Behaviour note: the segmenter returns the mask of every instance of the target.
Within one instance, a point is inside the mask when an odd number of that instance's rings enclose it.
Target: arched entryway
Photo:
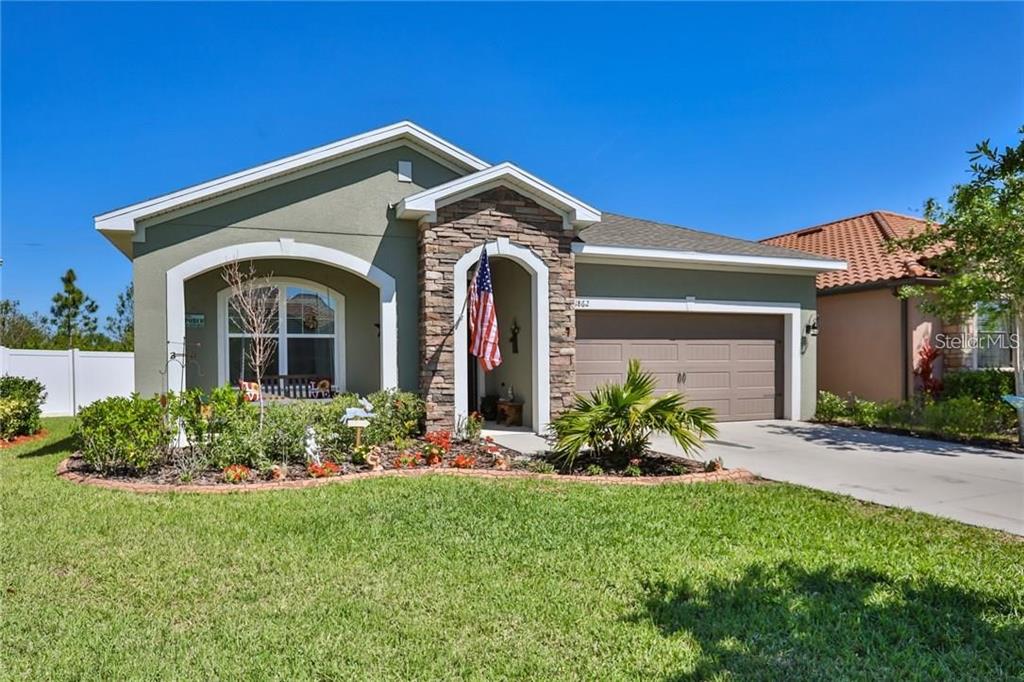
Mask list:
[[[506,280],[506,286],[515,285],[519,273],[509,268],[520,268],[527,276],[530,285],[514,292],[497,293],[502,281],[495,281],[496,299],[500,296],[506,300],[504,313],[498,299],[499,333],[508,338],[513,320],[520,321],[522,345],[518,357],[510,357],[504,371],[499,367],[492,376],[484,380],[485,390],[499,389],[502,382],[508,385],[525,372],[529,379],[529,388],[515,387],[516,393],[522,396],[528,424],[537,433],[546,431],[550,419],[549,294],[549,274],[547,265],[528,248],[511,242],[504,237],[468,251],[457,261],[454,271],[454,346],[455,418],[457,422],[469,415],[470,375],[467,336],[468,323],[463,312],[467,295],[467,280],[485,247],[497,270],[493,274]],[[513,304],[510,296],[517,297]]]
[[[397,322],[397,298],[394,278],[370,263],[348,253],[319,245],[281,239],[273,242],[256,242],[234,245],[211,251],[183,262],[167,271],[167,387],[173,390],[180,390],[185,387],[185,363],[180,359],[186,348],[185,317],[185,281],[216,269],[227,263],[246,260],[277,259],[307,261],[325,264],[347,271],[374,285],[379,293],[380,387],[393,389],[398,383]]]

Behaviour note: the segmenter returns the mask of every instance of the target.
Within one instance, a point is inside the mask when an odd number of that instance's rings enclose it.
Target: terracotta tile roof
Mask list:
[[[922,219],[886,211],[874,211],[867,213],[761,240],[765,244],[799,250],[818,255],[842,259],[848,262],[848,270],[824,272],[817,275],[816,285],[819,290],[847,286],[886,282],[914,277],[926,278],[937,276],[924,265],[922,255],[901,251],[890,250],[889,243],[896,239],[901,239],[923,230],[927,223]]]

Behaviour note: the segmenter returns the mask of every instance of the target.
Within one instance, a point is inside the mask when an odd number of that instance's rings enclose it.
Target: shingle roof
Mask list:
[[[789,249],[658,222],[604,212],[600,222],[580,230],[577,235],[578,239],[589,245],[658,249],[731,255],[802,259],[808,258],[806,253]]]
[[[817,275],[817,288],[822,289],[885,282],[909,278],[929,278],[937,275],[923,264],[923,256],[902,250],[890,250],[889,243],[915,234],[925,228],[926,222],[922,219],[886,211],[874,211],[761,240],[766,244],[794,249],[817,255],[843,259],[848,263],[848,270],[824,272]]]

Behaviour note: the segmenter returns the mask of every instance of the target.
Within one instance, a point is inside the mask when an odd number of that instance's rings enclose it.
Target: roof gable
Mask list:
[[[438,208],[499,186],[511,188],[565,216],[566,227],[590,225],[601,220],[601,213],[592,207],[510,163],[505,162],[407,197],[400,202],[396,210],[398,217],[405,219],[431,219]]]
[[[430,153],[434,157],[461,172],[473,172],[488,168],[489,164],[409,121],[405,121],[347,138],[238,172],[110,211],[95,217],[95,228],[114,240],[124,233],[134,233],[139,223],[154,216],[173,211],[192,204],[231,195],[248,187],[292,176],[303,171],[364,153],[369,153],[397,143],[406,143]]]

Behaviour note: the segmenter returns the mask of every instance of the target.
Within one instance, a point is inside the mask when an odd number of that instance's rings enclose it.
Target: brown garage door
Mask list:
[[[781,349],[782,319],[773,316],[678,313],[577,312],[576,390],[585,392],[605,383],[623,381],[629,359],[636,358],[656,377],[659,392],[680,391],[692,404],[711,407],[720,421],[771,419],[781,416]]]

